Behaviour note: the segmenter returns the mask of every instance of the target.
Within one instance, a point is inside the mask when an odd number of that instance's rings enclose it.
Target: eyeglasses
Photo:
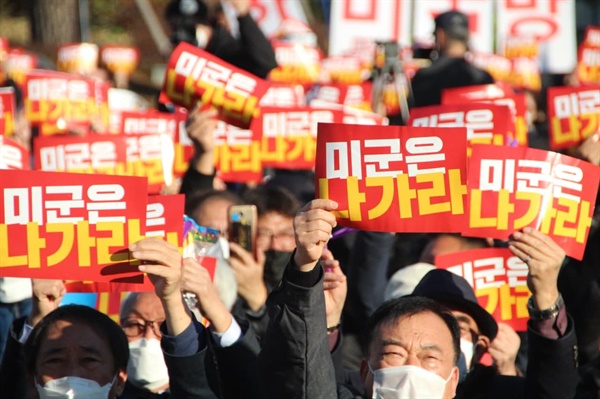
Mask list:
[[[262,229],[257,229],[257,244],[261,247],[270,247],[272,243],[275,239],[279,241],[286,249],[293,249],[296,245],[295,240],[295,236],[293,231],[282,231],[276,233],[270,230]]]
[[[140,337],[146,334],[147,327],[150,327],[155,335],[160,338],[162,334],[160,330],[160,326],[164,320],[150,321],[144,319],[141,323],[139,320],[131,319],[121,321],[121,326],[127,337],[135,338]]]

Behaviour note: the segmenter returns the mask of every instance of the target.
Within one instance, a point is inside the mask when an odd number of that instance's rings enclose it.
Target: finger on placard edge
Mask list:
[[[304,211],[317,209],[330,210],[335,210],[339,207],[336,201],[325,199],[315,199],[306,204],[300,211]]]
[[[162,277],[166,278],[169,277],[174,277],[174,276],[170,268],[160,265],[150,265],[147,264],[138,266],[139,270],[146,273],[150,275]]]

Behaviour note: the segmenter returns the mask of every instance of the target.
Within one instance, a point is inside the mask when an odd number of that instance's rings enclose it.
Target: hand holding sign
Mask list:
[[[337,224],[335,217],[331,212],[337,209],[338,205],[335,201],[324,199],[317,199],[310,202],[301,209],[297,214],[294,220],[294,225],[296,244],[296,251],[294,257],[294,261],[299,270],[304,271],[309,271],[313,269],[322,255],[324,247],[330,239],[332,230]]]
[[[509,243],[509,249],[528,265],[529,271],[527,282],[528,286],[532,293],[534,304],[538,310],[545,310],[550,308],[557,302],[559,295],[557,283],[559,271],[565,256],[564,250],[560,247],[548,236],[536,230],[530,228],[526,228],[521,232],[514,232]]]

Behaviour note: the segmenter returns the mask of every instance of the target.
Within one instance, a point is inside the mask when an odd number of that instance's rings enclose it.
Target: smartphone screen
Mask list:
[[[235,242],[254,255],[256,231],[256,207],[253,205],[232,205],[229,210],[229,218],[230,226],[229,237],[230,241]]]

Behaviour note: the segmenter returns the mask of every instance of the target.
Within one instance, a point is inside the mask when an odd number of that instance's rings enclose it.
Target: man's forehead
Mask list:
[[[452,336],[450,331],[445,322],[437,315],[431,312],[423,312],[412,315],[407,315],[392,319],[382,322],[377,330],[376,339],[379,345],[397,343],[407,344],[416,338],[423,340],[422,345],[430,345],[444,343],[452,344]]]

